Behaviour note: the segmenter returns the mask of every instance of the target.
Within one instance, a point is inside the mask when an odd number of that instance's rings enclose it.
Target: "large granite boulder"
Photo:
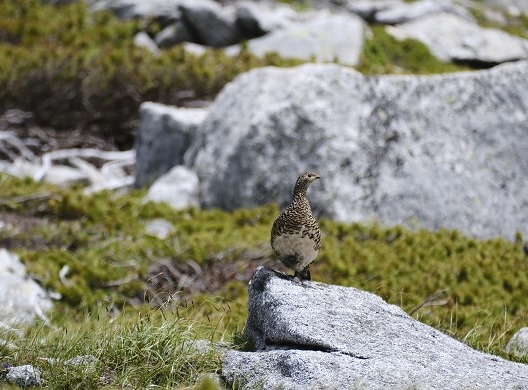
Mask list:
[[[390,76],[366,77],[350,69],[334,65],[307,65],[289,69],[263,68],[241,75],[219,94],[185,156],[185,165],[194,169],[200,178],[204,206],[228,209],[274,202],[284,205],[290,201],[292,186],[299,172],[312,169],[323,177],[311,190],[310,199],[315,213],[343,221],[370,221],[436,229],[442,227],[459,229],[468,234],[485,237],[502,235],[511,239],[516,231],[528,232],[528,83],[528,61],[499,66],[491,70],[432,76]]]
[[[312,282],[296,283],[283,274],[264,268],[258,268],[250,283],[247,321],[245,335],[256,348],[256,352],[229,351],[224,354],[222,374],[229,388],[234,385],[241,389],[274,389],[278,388],[299,389],[514,389],[528,388],[528,365],[511,362],[495,356],[479,352],[437,330],[415,320],[398,307],[388,304],[376,295],[355,289]]]

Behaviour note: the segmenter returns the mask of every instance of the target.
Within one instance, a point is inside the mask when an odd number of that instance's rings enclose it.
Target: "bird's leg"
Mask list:
[[[311,280],[310,267],[308,264],[303,270],[299,271],[295,271],[294,275],[294,279],[297,278],[301,281],[308,280],[306,281],[310,281]]]

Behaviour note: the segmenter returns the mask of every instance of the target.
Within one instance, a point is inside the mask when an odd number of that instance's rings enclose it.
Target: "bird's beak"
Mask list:
[[[315,179],[320,179],[321,177],[322,176],[316,175]]]

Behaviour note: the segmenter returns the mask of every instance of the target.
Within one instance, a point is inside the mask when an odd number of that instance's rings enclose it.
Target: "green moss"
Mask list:
[[[387,33],[384,26],[376,25],[371,27],[372,36],[366,40],[361,58],[361,63],[357,68],[361,73],[370,74],[403,73],[423,74],[442,73],[459,71],[468,69],[462,66],[444,62],[436,58],[423,43],[413,39],[398,40]]]

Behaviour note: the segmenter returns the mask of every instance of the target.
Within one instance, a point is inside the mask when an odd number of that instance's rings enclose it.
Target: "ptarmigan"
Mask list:
[[[307,190],[310,184],[321,177],[313,172],[305,172],[299,176],[294,188],[292,201],[289,206],[285,209],[275,221],[272,228],[270,242],[275,253],[281,262],[287,267],[292,268],[295,272],[293,277],[303,280],[310,280],[311,278],[309,265],[316,257],[320,249],[320,230],[317,222],[313,216],[309,202],[307,198]]]

